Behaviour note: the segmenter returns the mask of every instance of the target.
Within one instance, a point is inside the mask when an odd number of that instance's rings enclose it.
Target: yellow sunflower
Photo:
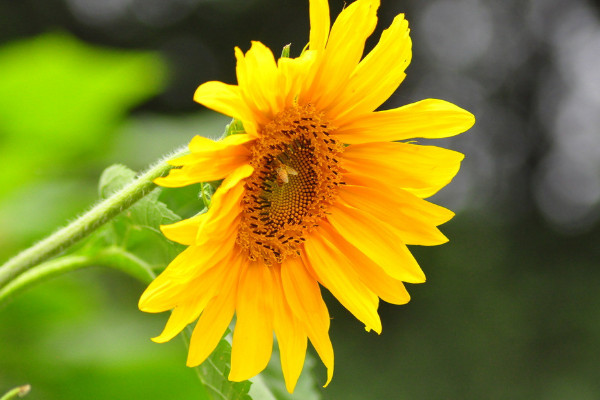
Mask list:
[[[310,42],[300,57],[276,59],[271,51],[258,41],[245,54],[236,47],[238,86],[209,81],[198,88],[193,99],[198,103],[241,121],[246,132],[229,136],[218,142],[197,136],[189,144],[190,154],[171,161],[175,167],[167,177],[156,179],[156,183],[170,188],[223,179],[206,213],[161,228],[167,238],[188,246],[144,292],[138,306],[147,313],[173,310],[162,334],[152,340],[167,342],[196,319],[186,364],[193,367],[205,361],[236,314],[236,326],[233,332],[230,381],[247,380],[263,370],[271,357],[274,332],[277,337],[287,389],[292,392],[303,367],[308,338],[328,370],[327,384],[333,375],[334,355],[328,332],[330,319],[319,285],[326,288],[370,330],[380,333],[382,326],[377,310],[379,300],[402,305],[410,300],[403,283],[424,283],[425,277],[406,245],[438,245],[448,240],[436,227],[452,218],[453,212],[424,200],[445,186],[457,172],[464,155],[446,149],[399,141],[414,138],[442,138],[462,133],[474,124],[473,114],[442,100],[428,99],[391,110],[374,111],[399,87],[412,56],[408,25],[403,15],[398,15],[373,49],[362,59],[365,42],[376,26],[379,0],[357,0],[344,9],[331,27],[327,0],[310,0]]]

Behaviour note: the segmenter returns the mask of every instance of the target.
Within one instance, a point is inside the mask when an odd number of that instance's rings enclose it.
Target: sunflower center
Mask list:
[[[253,147],[251,165],[256,169],[246,182],[246,192],[242,200],[243,211],[237,239],[237,243],[247,250],[249,259],[263,261],[268,265],[282,262],[287,256],[299,254],[299,247],[305,239],[305,235],[321,221],[328,207],[335,201],[338,185],[342,184],[339,162],[340,156],[344,149],[343,145],[329,135],[334,129],[329,122],[310,105],[291,107],[277,114],[271,122],[262,128],[259,138]]]

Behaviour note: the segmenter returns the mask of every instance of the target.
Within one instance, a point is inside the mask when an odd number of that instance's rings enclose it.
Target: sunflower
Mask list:
[[[170,175],[156,180],[160,186],[173,187],[222,180],[207,212],[162,228],[166,238],[188,246],[148,287],[139,301],[140,310],[150,312],[173,310],[163,332],[152,340],[166,343],[196,319],[186,365],[197,366],[211,354],[235,314],[236,322],[232,342],[230,381],[246,380],[263,371],[271,356],[275,332],[287,389],[292,392],[303,367],[308,338],[328,370],[326,386],[333,375],[334,355],[328,332],[330,318],[319,287],[327,288],[370,331],[381,332],[382,326],[377,310],[379,299],[394,304],[406,304],[410,298],[402,282],[424,283],[425,276],[406,245],[438,245],[448,240],[436,227],[453,217],[453,212],[424,200],[448,184],[458,170],[463,154],[441,148],[419,145],[406,139],[448,137],[468,130],[474,123],[473,114],[442,100],[428,99],[386,111],[373,111],[392,95],[402,81],[412,55],[408,24],[402,14],[397,16],[376,45],[363,59],[364,44],[376,26],[379,0],[357,0],[342,11],[331,27],[327,0],[310,0],[310,36],[308,46],[298,58],[283,57],[276,60],[272,52],[260,42],[253,42],[246,54],[235,48],[237,86],[214,81],[202,84],[195,93],[194,101],[242,122],[245,132],[214,141],[196,135],[189,144],[190,154],[173,160]]]

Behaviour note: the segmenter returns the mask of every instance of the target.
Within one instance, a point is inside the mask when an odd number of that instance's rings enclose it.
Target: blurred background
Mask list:
[[[378,30],[369,42],[371,47],[396,14],[405,13],[410,22],[414,56],[403,85],[383,108],[392,108],[425,98],[443,98],[474,113],[478,122],[468,133],[434,143],[467,154],[462,169],[454,182],[431,200],[456,211],[458,216],[441,228],[452,240],[442,247],[412,248],[428,277],[427,284],[410,286],[412,301],[404,307],[380,305],[384,329],[380,336],[368,332],[328,295],[327,300],[333,319],[331,333],[336,353],[336,371],[331,385],[322,392],[324,399],[600,399],[600,89],[600,6],[590,0],[507,0],[500,2],[476,0],[382,0]],[[171,150],[186,144],[193,135],[219,136],[228,120],[192,102],[193,92],[200,83],[213,79],[235,84],[233,47],[249,48],[250,40],[261,40],[277,54],[285,44],[292,42],[292,55],[298,55],[308,39],[308,0],[0,0],[0,257],[2,261],[74,218],[97,200],[97,182],[102,169],[117,162],[139,170]],[[31,383],[30,399],[198,399],[199,385],[193,371],[185,367],[185,346],[177,339],[159,346],[148,339],[160,332],[168,315],[146,315],[136,309],[143,285],[117,272],[92,268],[55,279],[21,295],[0,311],[0,394],[17,384]],[[330,0],[332,17],[337,15],[345,2]],[[317,382],[325,382],[325,369],[316,367]]]

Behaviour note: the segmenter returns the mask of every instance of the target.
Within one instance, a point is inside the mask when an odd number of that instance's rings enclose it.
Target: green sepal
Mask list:
[[[291,43],[290,43],[286,45],[285,45],[282,50],[280,58],[289,58],[290,56]]]
[[[215,182],[215,184],[207,183],[201,183],[201,189],[200,187],[199,197],[202,202],[204,206],[204,210],[201,212],[205,212],[210,206],[210,202],[211,204],[212,197],[217,187],[218,189],[219,184]]]
[[[241,120],[236,119],[232,119],[232,121],[227,125],[226,125],[223,137],[226,137],[235,134],[239,134],[246,133]]]

